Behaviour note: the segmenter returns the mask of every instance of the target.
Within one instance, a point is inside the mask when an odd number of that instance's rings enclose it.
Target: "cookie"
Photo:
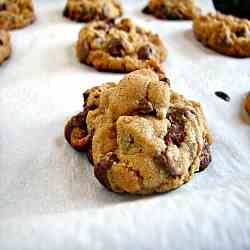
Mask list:
[[[194,18],[195,16],[200,14],[200,8],[197,7],[194,0],[149,0],[148,4],[143,10],[144,13],[153,15],[158,18],[160,19],[179,20],[190,20]]]
[[[1,30],[0,28],[0,64],[2,64],[8,57],[9,59],[10,53],[11,55],[11,50],[10,35],[8,31],[4,30]]]
[[[244,107],[246,112],[250,115],[250,92],[249,92],[246,97]]]
[[[131,73],[124,77],[118,84],[110,83],[91,89],[84,94],[84,111],[71,119],[65,127],[66,140],[77,150],[79,144],[84,145],[80,151],[87,151],[90,159],[94,165],[94,173],[99,182],[108,189],[115,192],[123,192],[135,194],[149,194],[157,192],[165,192],[178,187],[191,180],[194,173],[204,170],[211,161],[211,149],[212,139],[200,103],[188,100],[180,94],[174,92],[166,83],[161,81],[156,73],[148,69],[142,69]],[[75,132],[76,136],[72,135],[77,140],[70,140],[72,128],[71,123],[78,118],[75,129],[80,128],[81,132]],[[87,140],[88,143],[80,143]]]
[[[0,0],[0,28],[9,30],[13,29],[22,28],[32,23],[35,19],[34,9],[32,0]]]
[[[121,16],[123,12],[122,9],[121,3],[117,0],[68,0],[65,8],[63,12],[63,15],[68,18],[75,21],[80,22],[87,22],[95,20],[112,20],[116,18]]]
[[[167,54],[166,49],[158,35],[144,29],[136,25],[129,18],[125,18],[116,22],[105,22],[101,21],[91,22],[81,29],[76,47],[76,53],[80,62],[92,66],[101,71],[124,72],[128,73],[135,70],[147,67],[148,68],[152,67],[161,70],[160,62],[164,61]]]
[[[233,16],[222,14],[218,12],[216,13],[210,13],[204,16],[199,16],[194,20],[193,27],[194,33],[198,41],[200,41],[203,45],[216,51],[219,53],[229,56],[242,58],[243,57],[250,57],[250,21],[243,19],[238,18]]]

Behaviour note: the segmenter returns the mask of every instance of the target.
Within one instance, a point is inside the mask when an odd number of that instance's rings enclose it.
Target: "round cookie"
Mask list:
[[[246,19],[242,19],[232,16],[222,14],[218,12],[216,13],[210,13],[204,16],[199,16],[194,20],[193,27],[194,33],[198,41],[200,41],[203,45],[212,49],[219,53],[234,57],[240,57],[238,58],[246,57],[250,57],[250,22]]]
[[[10,35],[8,31],[4,30],[1,30],[0,28],[0,64],[2,64],[8,57],[9,59],[10,53],[11,55],[11,50]]]
[[[91,22],[81,29],[76,47],[77,56],[80,62],[92,66],[101,71],[124,72],[129,72],[146,67],[148,68],[152,67],[161,70],[160,62],[165,60],[167,52],[159,36],[136,25],[127,17],[116,22],[102,22],[104,21]]]
[[[67,0],[67,3],[63,13],[64,16],[72,20],[79,22],[87,22],[95,20],[112,20],[116,18],[121,16],[123,12],[121,4],[118,0]]]
[[[197,7],[194,0],[149,0],[148,4],[143,10],[144,13],[153,15],[158,18],[160,19],[179,20],[190,20],[194,18],[195,16],[200,14],[200,8]]]
[[[0,0],[0,28],[2,29],[6,29],[10,30],[13,29],[22,28],[32,23],[35,19],[34,9],[32,0]]]
[[[77,114],[83,122],[78,123],[75,128],[82,131],[75,138],[73,147],[81,141],[88,140],[81,149],[87,151],[90,159],[94,165],[94,174],[101,184],[110,190],[116,192],[125,192],[135,194],[148,194],[168,191],[176,188],[191,180],[194,173],[205,169],[211,161],[211,149],[212,139],[200,104],[196,102],[187,100],[183,96],[176,93],[164,82],[160,81],[159,77],[154,71],[143,69],[131,73],[126,76],[117,84],[111,83],[89,90],[85,95],[84,113]],[[67,139],[72,136],[66,136],[67,141],[72,145],[72,141]],[[76,119],[77,115],[67,124],[72,124],[72,120]],[[66,125],[66,134],[72,132],[67,131],[68,125]]]

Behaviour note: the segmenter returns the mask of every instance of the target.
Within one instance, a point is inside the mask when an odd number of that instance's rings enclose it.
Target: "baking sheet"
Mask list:
[[[169,56],[164,66],[172,80],[172,87],[187,96],[202,103],[215,140],[213,148],[213,162],[207,170],[195,176],[192,181],[177,190],[161,195],[142,197],[116,194],[106,191],[93,176],[93,170],[86,157],[72,150],[63,139],[64,121],[82,108],[82,91],[107,81],[118,81],[123,74],[101,73],[87,66],[81,65],[76,60],[73,47],[82,24],[78,24],[64,19],[61,14],[65,1],[55,0],[41,0],[36,2],[37,20],[35,24],[24,29],[12,32],[13,54],[9,61],[0,67],[0,249],[94,249],[250,249],[250,128],[247,117],[242,114],[241,107],[243,97],[250,88],[250,59],[236,59],[225,57],[203,47],[193,38],[191,22],[160,21],[139,12],[147,1],[124,0],[125,16],[132,16],[137,23],[158,33],[164,40],[169,51]],[[227,103],[215,96],[214,92],[220,90],[227,92],[231,97],[231,102]],[[211,2],[203,0],[199,3],[207,10],[211,9]]]

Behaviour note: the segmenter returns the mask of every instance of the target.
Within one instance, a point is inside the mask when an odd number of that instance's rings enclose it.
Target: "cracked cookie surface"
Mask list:
[[[80,62],[92,66],[101,71],[124,72],[129,72],[143,68],[152,68],[157,71],[162,71],[160,63],[165,60],[167,54],[166,49],[158,35],[144,29],[136,25],[128,17],[115,22],[107,22],[99,21],[90,23],[81,29],[76,47],[77,56]]]
[[[88,150],[94,165],[94,172],[97,179],[108,189],[115,192],[124,192],[138,194],[146,194],[169,191],[178,187],[189,181],[195,172],[204,170],[211,161],[211,150],[212,138],[200,104],[189,100],[176,93],[164,82],[160,81],[159,76],[151,70],[143,69],[131,73],[124,77],[118,84],[110,83],[92,89],[86,92],[84,108],[87,112],[84,116],[84,136],[90,136],[90,142],[84,149]],[[66,138],[70,144],[69,136]]]
[[[1,30],[0,28],[0,64],[1,64],[6,60],[8,59],[11,53],[11,46],[10,35],[8,31],[4,30]]]
[[[242,19],[232,16],[222,14],[218,12],[216,13],[210,13],[204,16],[199,16],[194,20],[193,27],[194,33],[198,41],[200,41],[203,45],[212,49],[222,54],[234,57],[250,57],[250,22],[246,19]]]
[[[144,13],[153,15],[158,18],[160,19],[179,20],[189,20],[193,19],[196,15],[200,14],[200,10],[196,5],[194,0],[149,0],[148,4],[143,10]]]
[[[117,0],[68,0],[65,8],[63,14],[66,17],[78,22],[87,22],[95,20],[112,20],[122,15],[122,8],[121,3]]]
[[[9,30],[13,29],[22,28],[34,22],[35,18],[34,8],[32,0],[0,0],[0,28]]]

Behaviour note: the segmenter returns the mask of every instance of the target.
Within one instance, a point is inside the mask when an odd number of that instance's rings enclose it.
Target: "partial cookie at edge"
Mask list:
[[[194,18],[195,16],[200,14],[201,10],[197,6],[194,0],[149,0],[148,4],[143,10],[144,13],[153,15],[158,18],[160,19],[177,20],[190,20]]]
[[[10,30],[15,29],[22,28],[34,22],[35,18],[34,8],[33,1],[31,0],[18,0],[14,1],[2,0],[0,4],[0,28]]]
[[[0,64],[1,64],[6,60],[8,59],[11,53],[11,46],[10,33],[8,31],[2,30],[0,28]]]
[[[112,20],[116,18],[121,16],[123,12],[121,3],[117,0],[67,0],[67,3],[62,14],[66,17],[74,21],[81,22],[87,22],[97,20]]]
[[[210,13],[204,16],[200,16],[196,17],[193,24],[193,28],[195,36],[203,45],[220,53],[229,56],[242,58],[245,57],[250,57],[250,21],[246,19],[242,19],[217,12],[218,13]]]

